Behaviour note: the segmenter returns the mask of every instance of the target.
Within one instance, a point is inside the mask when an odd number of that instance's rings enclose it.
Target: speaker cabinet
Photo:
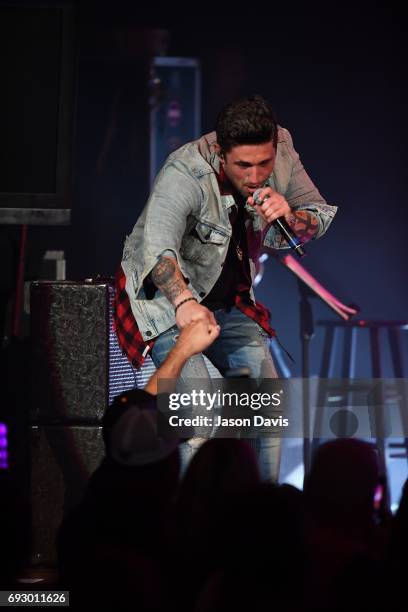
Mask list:
[[[154,370],[150,357],[141,371],[137,371],[122,353],[112,326],[112,309],[114,290],[111,281],[101,282],[39,281],[32,283],[31,290],[32,393],[30,411],[30,466],[33,536],[33,563],[51,566],[56,562],[55,541],[56,533],[64,514],[80,501],[90,475],[102,459],[104,451],[101,433],[101,419],[105,410],[116,395],[130,388],[143,387]]]

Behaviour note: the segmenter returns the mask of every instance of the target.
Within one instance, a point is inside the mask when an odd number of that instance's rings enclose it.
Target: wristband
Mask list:
[[[197,299],[194,297],[189,297],[183,300],[176,306],[174,311],[176,315],[176,313],[177,311],[180,306],[189,301],[193,300],[197,302]]]

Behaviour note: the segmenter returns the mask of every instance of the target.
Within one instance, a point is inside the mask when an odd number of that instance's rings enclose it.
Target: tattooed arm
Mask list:
[[[302,243],[312,239],[316,234],[318,230],[318,221],[316,216],[308,210],[292,210],[289,205],[285,197],[275,191],[271,187],[267,187],[260,190],[256,204],[252,196],[247,199],[247,203],[253,206],[258,214],[268,223],[272,223],[278,218],[284,216],[289,224],[300,239]],[[287,244],[283,236],[279,233],[280,242],[278,248]]]
[[[184,300],[193,297],[193,293],[189,290],[176,260],[171,257],[161,256],[151,272],[151,278],[156,287],[163,293],[172,304],[176,307]],[[193,300],[189,300],[177,308],[176,317],[176,322],[180,330],[193,321],[204,320],[216,326],[216,321],[212,312],[205,307]]]
[[[192,292],[188,289],[176,260],[173,257],[161,256],[158,262],[151,272],[151,278],[156,287],[162,292],[173,305],[177,306],[177,304],[188,297],[192,297]]]
[[[312,239],[316,234],[318,230],[318,222],[317,218],[314,214],[309,211],[305,210],[301,210],[297,211],[293,211],[290,216],[288,222],[291,227],[299,238],[302,243],[306,242]]]
[[[161,379],[173,380],[178,378],[185,364],[190,357],[201,352],[211,345],[218,336],[220,332],[220,326],[200,320],[185,326],[181,331],[176,343],[169,353],[164,361],[148,381],[145,390],[153,395],[157,395],[158,391],[158,381]]]

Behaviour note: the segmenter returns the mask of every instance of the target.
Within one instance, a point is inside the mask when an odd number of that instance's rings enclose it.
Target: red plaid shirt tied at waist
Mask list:
[[[145,343],[143,339],[133,314],[131,310],[130,301],[125,288],[126,282],[126,278],[120,265],[115,278],[116,291],[114,302],[114,328],[116,332],[120,346],[134,367],[139,368],[143,365],[146,355],[152,348],[154,344],[154,339]],[[269,323],[270,317],[270,313],[266,307],[259,303],[254,304],[243,301],[242,296],[243,295],[242,288],[238,288],[241,290],[236,294],[235,304],[242,312],[254,320],[272,337],[276,334]],[[247,286],[244,293],[247,294]]]

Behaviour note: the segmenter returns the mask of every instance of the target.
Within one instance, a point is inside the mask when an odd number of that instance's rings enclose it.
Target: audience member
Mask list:
[[[91,478],[83,501],[63,522],[59,533],[57,547],[62,582],[89,603],[95,603],[97,597],[100,603],[125,606],[128,600],[142,609],[157,610],[163,602],[161,590],[162,554],[167,534],[167,516],[178,485],[180,464],[177,439],[161,439],[157,434],[157,409],[156,405],[157,383],[160,378],[176,378],[189,357],[211,343],[219,332],[218,326],[198,321],[183,329],[175,346],[159,370],[154,374],[144,390],[132,390],[118,396],[105,413],[102,424],[106,456]],[[132,577],[125,570],[129,565],[140,570],[126,583],[125,576]]]
[[[305,521],[308,562],[307,582],[309,600],[314,602],[316,610],[324,609],[343,610],[346,605],[349,609],[353,602],[358,608],[369,595],[369,585],[374,577],[378,577],[382,570],[381,561],[384,555],[387,531],[383,524],[386,520],[384,505],[386,486],[380,466],[377,449],[373,444],[355,439],[336,439],[323,444],[317,449],[309,476],[305,484]]]

